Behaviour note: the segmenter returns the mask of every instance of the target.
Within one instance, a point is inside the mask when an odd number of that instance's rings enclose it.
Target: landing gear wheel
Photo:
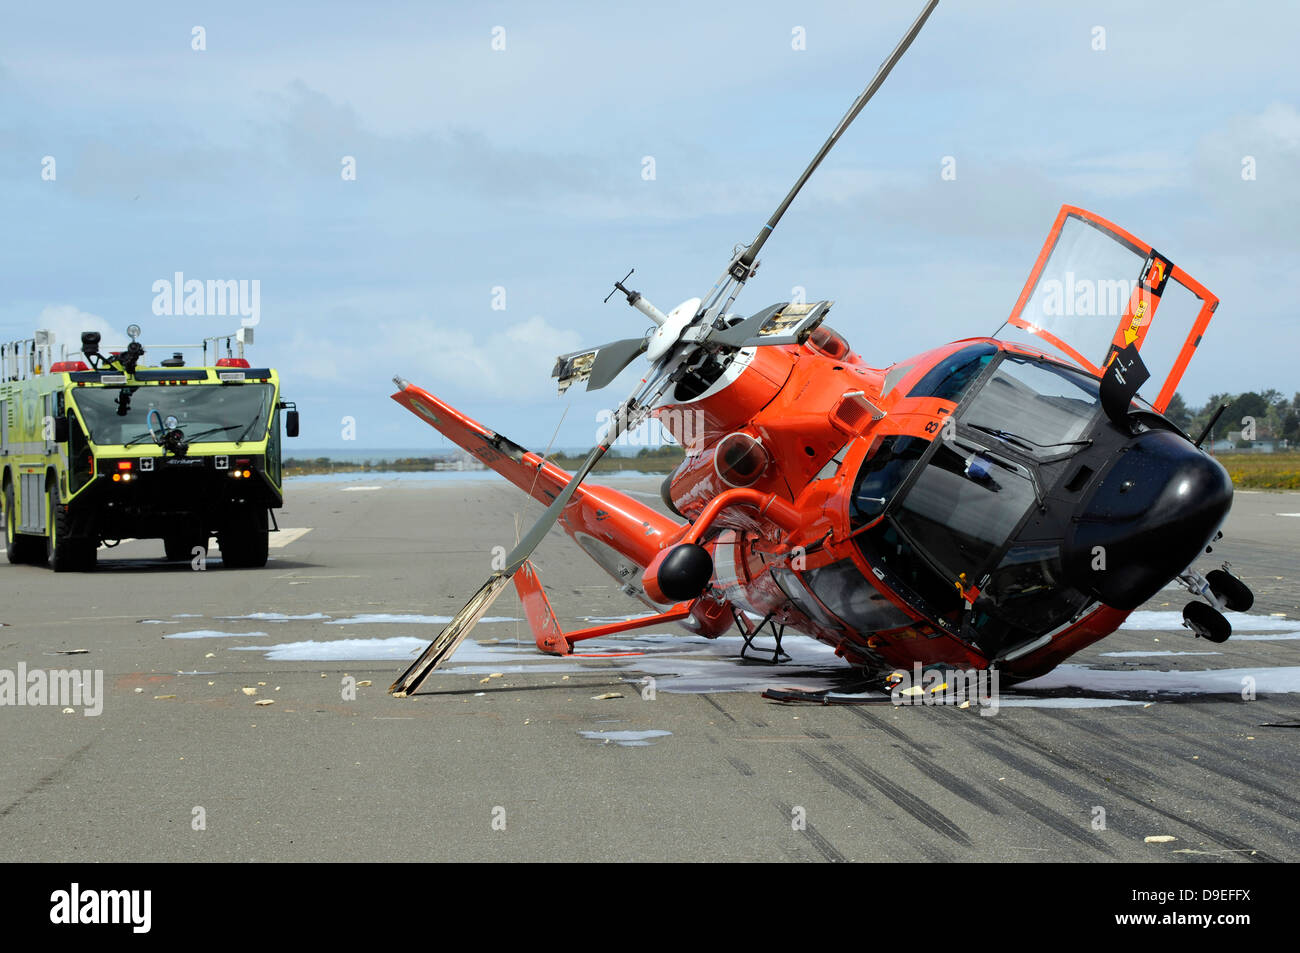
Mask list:
[[[41,538],[18,533],[13,487],[11,483],[4,488],[4,506],[6,541],[6,555],[9,562],[15,564],[35,564],[44,556]]]
[[[1244,612],[1249,610],[1253,605],[1254,599],[1252,591],[1239,579],[1225,570],[1217,569],[1206,574],[1206,580],[1214,594],[1223,599],[1226,606],[1231,611]]]
[[[268,558],[268,547],[269,535],[266,509],[258,507],[235,511],[230,515],[226,527],[217,535],[224,566],[231,568],[257,568],[265,566]]]
[[[62,507],[59,489],[56,484],[46,492],[46,522],[48,534],[45,538],[45,556],[50,568],[57,572],[90,571],[95,568],[97,561],[97,541],[88,538],[69,535],[70,519]]]
[[[165,558],[170,561],[190,561],[193,557],[193,549],[200,546],[206,554],[208,547],[208,538],[195,535],[171,535],[164,537]]]
[[[1183,609],[1184,624],[1193,631],[1195,635],[1215,643],[1222,643],[1227,641],[1231,634],[1231,625],[1225,616],[1212,606],[1202,602],[1190,602]]]

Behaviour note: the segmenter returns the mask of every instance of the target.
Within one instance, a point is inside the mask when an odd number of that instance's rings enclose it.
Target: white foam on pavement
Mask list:
[[[1068,688],[1111,693],[1134,692],[1196,694],[1240,694],[1247,685],[1246,679],[1253,679],[1255,692],[1261,694],[1300,693],[1300,666],[1265,668],[1242,668],[1198,671],[1098,670],[1076,665],[1063,665],[1044,676],[1018,684],[1015,688],[1038,690]]]
[[[264,632],[227,632],[212,630],[193,630],[195,631],[173,633],[163,637],[167,639],[196,639],[219,638],[264,637],[268,634]]]

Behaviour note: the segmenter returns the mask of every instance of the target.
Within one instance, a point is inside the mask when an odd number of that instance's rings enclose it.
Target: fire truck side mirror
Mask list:
[[[285,430],[287,436],[293,438],[299,436],[299,412],[295,409],[286,411]]]
[[[54,441],[58,443],[66,443],[69,439],[69,422],[66,416],[54,417]]]

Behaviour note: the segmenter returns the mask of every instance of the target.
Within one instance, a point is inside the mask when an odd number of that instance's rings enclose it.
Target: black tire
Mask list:
[[[165,558],[171,561],[192,561],[194,547],[199,546],[204,550],[205,557],[208,546],[208,541],[206,537],[201,538],[196,535],[174,535],[164,537]]]
[[[231,515],[226,528],[217,535],[224,566],[231,568],[259,568],[265,566],[268,558],[269,533],[266,510],[261,508],[238,511]]]
[[[1227,641],[1231,634],[1231,624],[1216,608],[1204,602],[1190,602],[1184,607],[1183,614],[1185,623],[1198,636],[1214,643],[1222,643]]]
[[[97,562],[97,540],[69,535],[70,518],[62,509],[60,493],[57,484],[52,484],[46,494],[47,534],[45,538],[45,556],[50,568],[56,572],[93,571]]]
[[[4,487],[4,507],[6,538],[6,554],[9,562],[13,564],[35,564],[44,557],[43,542],[42,538],[19,533],[16,529],[17,523],[13,485],[9,484]]]
[[[1227,608],[1232,611],[1244,612],[1249,610],[1253,605],[1254,600],[1253,593],[1242,581],[1225,570],[1219,569],[1207,573],[1206,580],[1213,592],[1218,596],[1223,599]]]

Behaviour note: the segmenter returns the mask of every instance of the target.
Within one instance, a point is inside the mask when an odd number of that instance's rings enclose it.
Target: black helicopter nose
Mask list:
[[[1142,604],[1192,563],[1214,537],[1230,508],[1233,490],[1225,468],[1181,436],[1167,431],[1151,431],[1135,436],[1084,502],[1066,535],[1063,548],[1063,568],[1073,585],[1112,607],[1129,611]]]

